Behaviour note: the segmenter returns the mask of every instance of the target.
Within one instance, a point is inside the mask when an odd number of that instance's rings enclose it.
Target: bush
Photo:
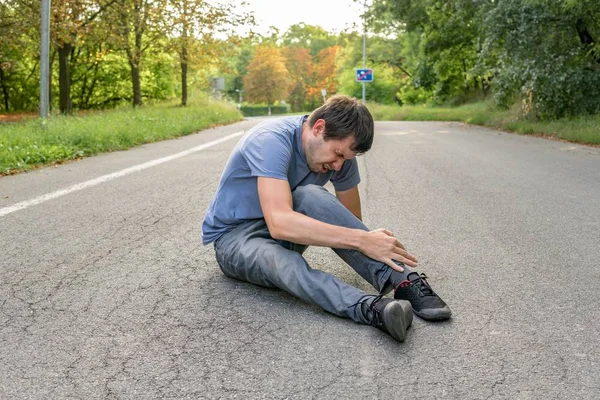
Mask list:
[[[268,106],[264,104],[245,104],[241,106],[241,111],[244,116],[263,116],[268,115]],[[287,114],[290,110],[290,106],[287,104],[280,104],[278,105],[271,105],[271,114],[275,115],[280,114]]]
[[[401,88],[397,95],[397,97],[401,100],[402,104],[410,105],[423,104],[430,100],[432,96],[430,92],[421,87],[415,87],[411,84],[407,84]]]

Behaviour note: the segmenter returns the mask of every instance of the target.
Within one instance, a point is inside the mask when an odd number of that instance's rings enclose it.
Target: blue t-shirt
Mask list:
[[[302,145],[302,125],[307,116],[295,116],[266,121],[249,130],[239,141],[231,154],[223,172],[217,191],[207,211],[202,227],[202,240],[205,245],[215,241],[223,234],[233,229],[238,225],[248,220],[263,218],[257,187],[257,176],[288,180],[292,191],[299,186],[314,184],[322,186],[331,181],[336,191],[344,191],[357,186],[360,180],[356,158],[345,160],[340,171],[328,171],[324,173],[313,173],[308,167]]]

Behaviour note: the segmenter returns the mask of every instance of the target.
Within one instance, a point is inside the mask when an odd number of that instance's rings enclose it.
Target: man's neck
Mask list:
[[[304,156],[306,157],[307,141],[309,140],[309,136],[311,133],[311,128],[310,128],[307,120],[303,122],[302,127],[302,132],[301,136],[302,148]]]

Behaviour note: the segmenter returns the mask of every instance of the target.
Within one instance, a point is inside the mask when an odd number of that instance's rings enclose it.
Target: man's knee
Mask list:
[[[293,193],[293,199],[295,204],[300,203],[307,199],[315,199],[320,198],[324,196],[331,196],[331,193],[324,188],[323,186],[311,184],[311,185],[300,186],[295,189]]]

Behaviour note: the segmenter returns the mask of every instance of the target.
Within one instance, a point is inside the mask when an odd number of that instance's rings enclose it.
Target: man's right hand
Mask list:
[[[396,264],[394,260],[398,261],[410,267],[417,267],[417,259],[406,251],[402,244],[389,230],[383,229],[379,229],[369,232],[365,232],[359,250],[364,254],[371,258],[384,263],[394,269],[400,272],[404,271],[402,267]]]

